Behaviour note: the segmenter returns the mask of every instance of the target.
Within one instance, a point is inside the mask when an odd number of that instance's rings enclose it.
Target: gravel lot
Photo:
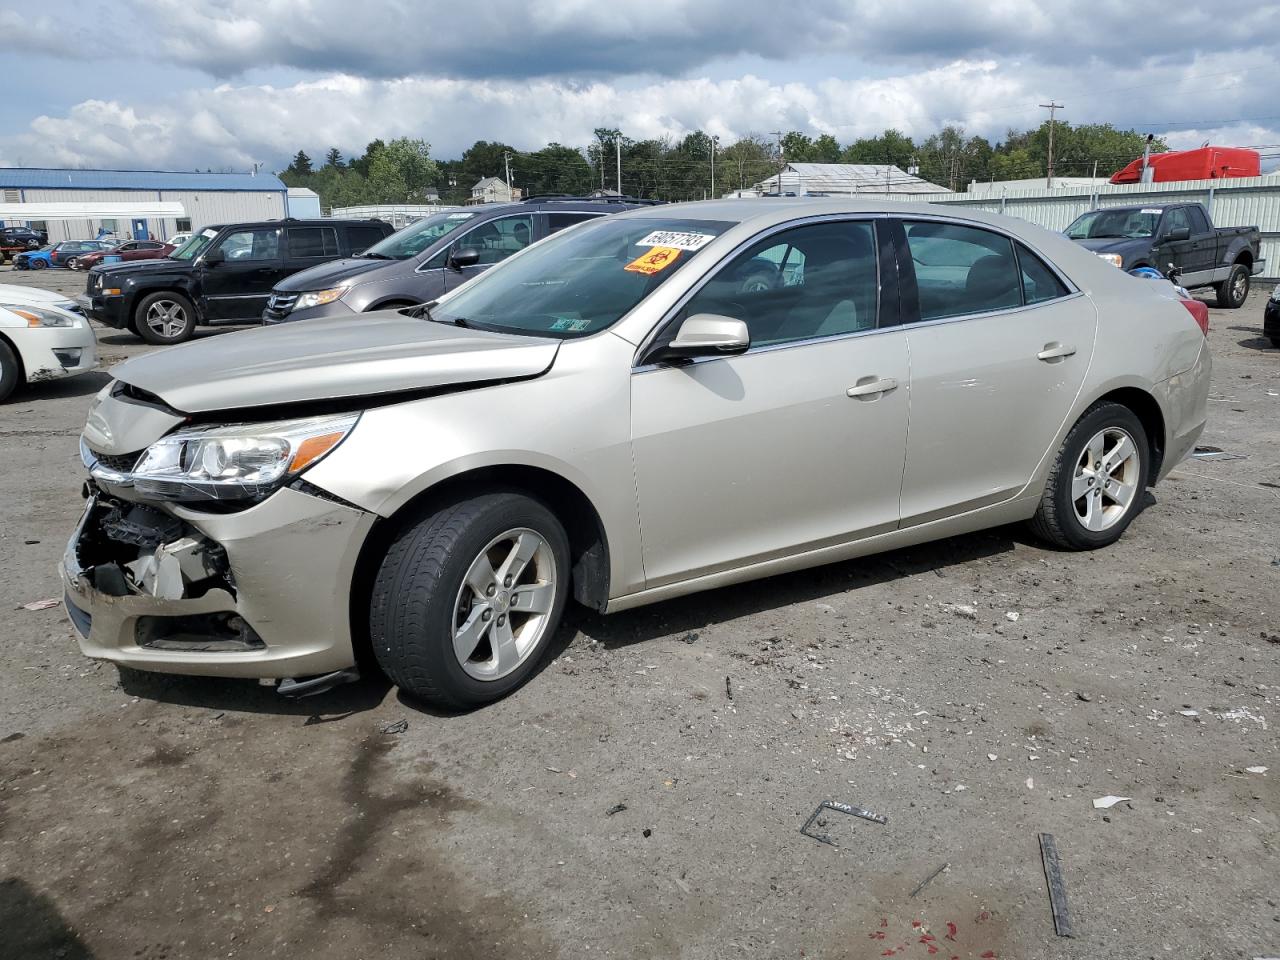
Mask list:
[[[0,954],[17,958],[649,958],[1248,958],[1280,954],[1280,621],[1280,356],[1260,336],[1263,289],[1239,311],[1212,310],[1215,380],[1205,442],[1248,458],[1181,464],[1117,547],[1093,554],[1056,553],[1010,527],[605,617],[576,613],[541,675],[505,702],[464,716],[425,712],[374,680],[296,704],[252,683],[128,675],[81,657],[61,609],[25,611],[20,603],[60,595],[55,565],[81,506],[76,436],[105,372],[27,390],[0,411],[0,888]],[[1057,838],[1077,938],[1055,937],[1036,836],[1047,831]],[[815,827],[837,845],[806,839],[798,829],[823,798],[883,812],[887,826],[828,812]],[[0,280],[80,291],[83,275],[2,270]],[[100,331],[105,365],[152,348],[112,330]],[[1104,811],[1090,802],[1108,793],[1133,799]],[[913,898],[913,888],[945,863],[950,865]]]

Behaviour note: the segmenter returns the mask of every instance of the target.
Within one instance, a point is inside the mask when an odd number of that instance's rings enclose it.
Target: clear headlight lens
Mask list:
[[[75,318],[56,310],[25,305],[18,305],[0,304],[0,306],[26,319],[29,328],[46,327],[71,327],[75,325]]]
[[[307,309],[327,304],[339,299],[346,291],[345,285],[323,290],[306,292],[300,295],[294,307],[295,310]]]
[[[1096,254],[1099,258],[1110,263],[1114,266],[1118,268],[1122,267],[1123,261],[1122,257],[1120,255],[1107,253]]]
[[[358,420],[358,414],[275,422],[191,428],[168,435],[148,447],[131,474],[136,490],[169,500],[231,500],[260,498],[323,458],[340,443]]]
[[[1280,284],[1277,284],[1272,290],[1270,297],[1272,301],[1280,302]]]

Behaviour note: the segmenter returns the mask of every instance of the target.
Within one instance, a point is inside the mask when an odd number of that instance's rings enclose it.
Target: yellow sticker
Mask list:
[[[669,247],[654,247],[625,266],[625,270],[629,272],[635,272],[647,275],[653,275],[665,269],[675,263],[681,252],[679,248]]]

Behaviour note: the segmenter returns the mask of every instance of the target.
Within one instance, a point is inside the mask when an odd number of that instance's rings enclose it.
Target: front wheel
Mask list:
[[[35,270],[39,270],[47,268],[49,264],[46,260],[36,258],[28,261],[29,269]]]
[[[1215,286],[1216,304],[1219,308],[1237,309],[1243,305],[1247,299],[1250,287],[1250,272],[1247,266],[1241,263],[1235,263],[1231,268],[1227,280]]]
[[[188,299],[178,293],[163,292],[145,296],[137,306],[134,317],[134,326],[139,335],[147,342],[159,345],[166,345],[184,342],[194,335],[196,323],[194,307]]]
[[[13,351],[6,342],[0,339],[0,402],[6,400],[18,387],[21,377],[21,369],[16,356]]]
[[[370,611],[370,632],[375,658],[388,677],[404,691],[421,700],[450,709],[472,708],[501,698],[529,679],[549,645],[568,597],[570,566],[569,542],[560,522],[541,502],[519,493],[490,493],[456,503],[403,528],[393,540],[375,578]]]
[[[1094,549],[1115,543],[1141,509],[1149,478],[1149,446],[1147,434],[1140,420],[1128,407],[1112,402],[1102,402],[1089,409],[1068,433],[1052,467],[1036,514],[1030,524],[1035,535],[1065,549],[1079,550]]]

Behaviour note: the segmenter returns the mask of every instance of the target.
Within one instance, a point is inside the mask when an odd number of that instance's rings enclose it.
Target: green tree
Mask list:
[[[312,172],[312,162],[310,157],[303,151],[299,150],[287,170],[296,176],[301,177],[309,176]]]
[[[336,169],[344,167],[342,154],[336,147],[332,147],[327,151],[325,167]]]
[[[513,179],[517,179],[528,195],[555,193],[577,195],[585,194],[591,190],[592,173],[590,165],[579,150],[556,143],[551,143],[537,151],[514,155],[512,161]]]
[[[469,197],[471,187],[485,177],[495,176],[505,180],[505,163],[504,156],[509,153],[513,155],[517,152],[504,142],[479,140],[464,152],[461,158],[459,187],[465,189]]]
[[[893,164],[904,170],[911,165],[917,149],[912,139],[896,129],[890,128],[878,136],[856,140],[843,150],[839,158],[841,162],[867,164]]]

